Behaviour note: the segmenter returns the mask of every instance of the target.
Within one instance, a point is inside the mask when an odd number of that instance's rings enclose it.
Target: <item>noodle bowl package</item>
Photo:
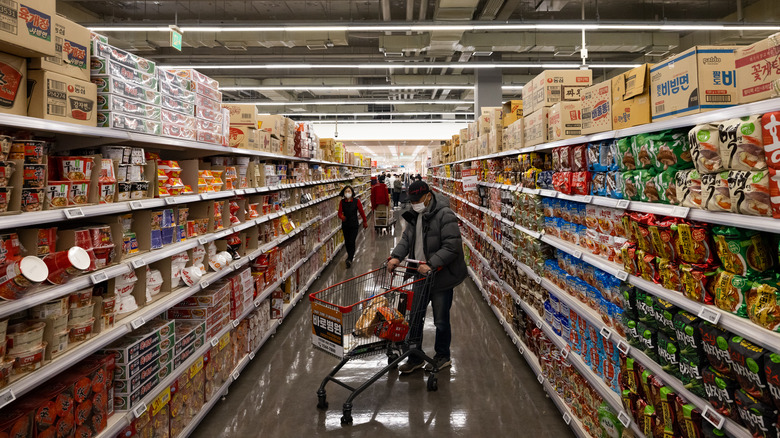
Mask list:
[[[772,213],[769,188],[770,180],[768,171],[743,171],[733,170],[729,172],[728,183],[731,200],[731,208],[734,213],[746,214],[760,216],[771,216]]]
[[[696,125],[689,133],[689,139],[691,147],[691,154],[696,169],[701,173],[717,173],[728,169],[722,159],[721,154],[720,136],[718,126],[711,124]]]
[[[751,116],[728,120],[718,125],[720,144],[720,154],[724,167],[731,170],[740,170],[749,171],[766,169],[767,165],[764,153],[762,135],[759,115]]]

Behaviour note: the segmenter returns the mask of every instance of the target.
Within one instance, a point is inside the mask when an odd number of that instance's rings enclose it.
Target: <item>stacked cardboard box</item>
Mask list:
[[[548,120],[550,108],[558,102],[579,102],[581,91],[592,84],[592,70],[547,70],[538,75],[523,88],[523,99],[522,103],[524,126],[524,146],[529,147],[550,141],[549,135]],[[558,108],[552,114],[559,114],[562,109]],[[560,129],[562,136],[564,130]],[[557,132],[554,128],[552,132]]]
[[[255,105],[243,104],[222,104],[222,108],[228,112],[229,120],[229,125],[228,146],[245,149],[264,150],[270,145],[261,146],[260,142],[260,137],[258,129],[258,118]]]
[[[189,82],[189,91],[194,94],[194,128],[196,135],[196,140],[212,144],[223,145],[223,115],[221,106],[222,94],[219,90],[219,82],[192,69],[169,70],[180,78]]]

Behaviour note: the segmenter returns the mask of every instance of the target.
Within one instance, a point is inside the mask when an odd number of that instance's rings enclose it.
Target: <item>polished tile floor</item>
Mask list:
[[[375,438],[405,436],[435,437],[569,437],[573,435],[497,321],[470,278],[456,289],[451,316],[453,328],[453,367],[439,374],[438,392],[427,392],[423,370],[401,378],[395,370],[378,381],[355,400],[353,411],[354,425],[345,427],[340,426],[341,406],[347,395],[347,391],[331,383],[327,386],[330,409],[326,412],[318,410],[316,392],[323,378],[338,363],[337,359],[313,348],[311,344],[311,326],[308,300],[302,300],[233,385],[224,400],[219,402],[193,434],[198,438],[229,437],[255,437],[358,436]],[[377,236],[371,228],[359,233],[355,263],[351,269],[344,268],[344,250],[313,286],[312,292],[379,266],[385,259],[401,234],[401,226],[396,226],[393,234]],[[354,379],[354,383],[367,378],[387,362],[382,355],[349,363],[338,375]],[[433,326],[429,308],[425,342],[428,352],[432,354]]]

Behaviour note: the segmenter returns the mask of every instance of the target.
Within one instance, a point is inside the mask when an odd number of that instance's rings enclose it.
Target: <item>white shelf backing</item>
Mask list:
[[[465,162],[515,155],[522,153],[545,150],[557,147],[600,141],[678,128],[691,127],[699,124],[719,121],[780,110],[780,97],[757,102],[733,106],[726,108],[659,121],[624,129],[582,136],[569,139],[546,143],[517,150],[513,150],[439,164],[430,167],[434,168],[449,165]]]

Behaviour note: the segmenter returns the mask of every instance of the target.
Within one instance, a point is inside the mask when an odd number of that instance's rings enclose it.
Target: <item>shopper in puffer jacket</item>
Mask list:
[[[425,182],[416,181],[408,187],[409,198],[412,204],[412,211],[405,212],[402,216],[408,223],[397,246],[393,249],[387,271],[392,271],[406,258],[426,262],[417,269],[424,275],[436,270],[432,289],[427,302],[420,302],[415,298],[413,311],[424,313],[429,301],[433,308],[434,324],[436,328],[435,351],[435,358],[438,370],[451,365],[450,348],[451,339],[450,310],[453,299],[453,288],[463,282],[468,274],[462,247],[462,240],[457,217],[450,208],[448,199],[442,195],[433,193]],[[425,364],[420,357],[410,356],[406,363],[398,367],[401,373],[411,373]],[[410,334],[419,333],[419,339],[409,339],[422,349],[422,320],[418,323],[410,327]],[[426,369],[433,370],[430,364]]]

